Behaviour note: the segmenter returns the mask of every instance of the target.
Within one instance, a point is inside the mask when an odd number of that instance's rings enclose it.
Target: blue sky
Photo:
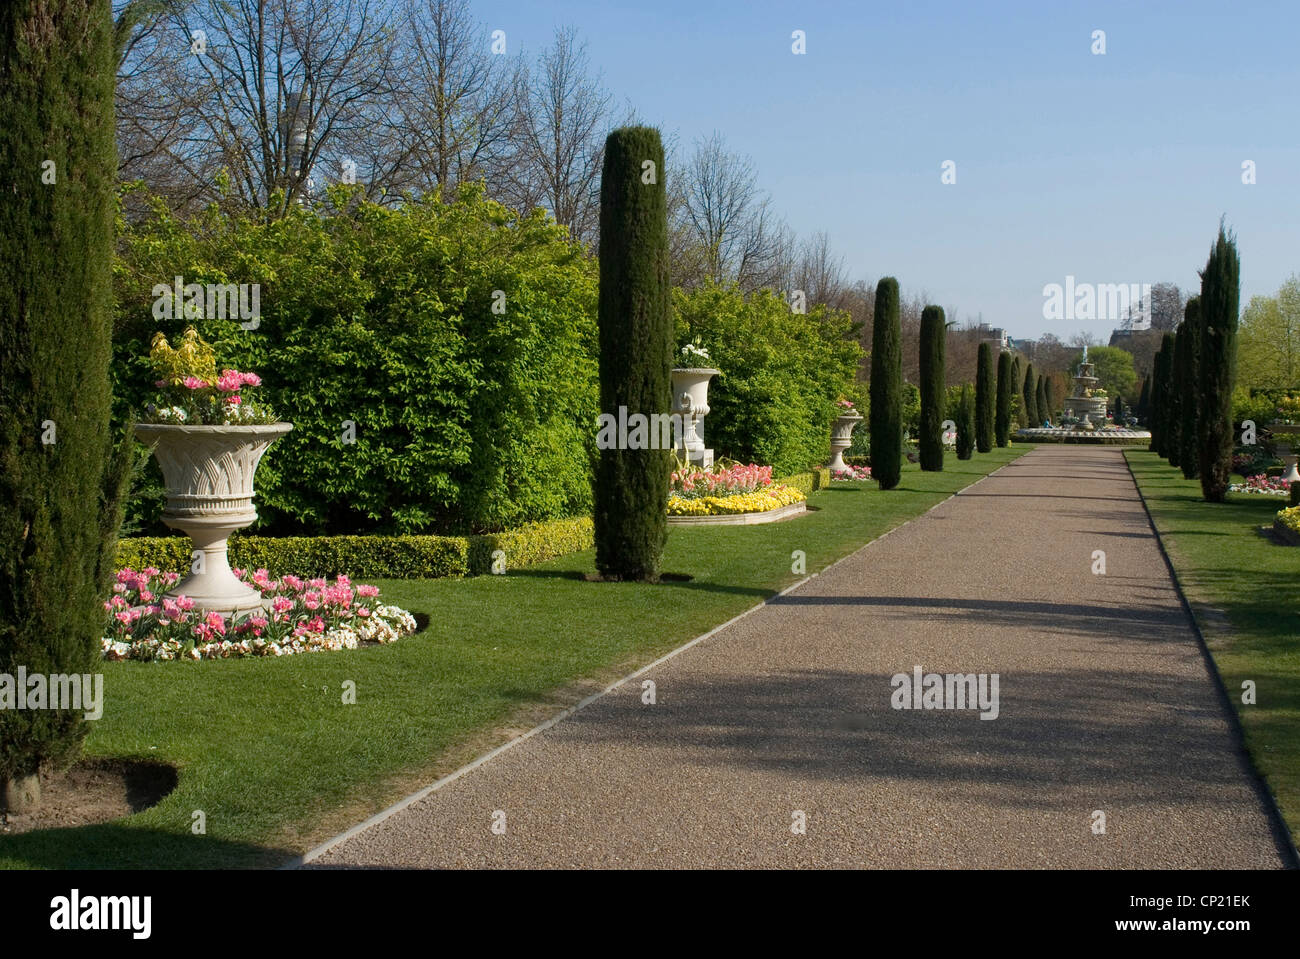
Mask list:
[[[1273,293],[1300,265],[1300,5],[1292,2],[909,2],[804,2],[475,0],[474,13],[490,29],[506,29],[510,54],[535,55],[558,25],[576,25],[615,100],[689,144],[717,129],[733,151],[751,156],[761,185],[799,235],[825,230],[853,277],[897,276],[905,290],[1026,337],[1049,331],[1065,339],[1084,328],[1104,339],[1115,323],[1044,320],[1042,287],[1073,275],[1078,283],[1175,283],[1193,289],[1222,215],[1239,236],[1244,296]],[[806,31],[807,54],[790,52],[794,29]],[[939,181],[944,160],[956,162],[957,183]],[[1106,33],[1106,55],[1092,55],[1092,32]],[[1256,185],[1241,183],[1244,160],[1256,162]]]

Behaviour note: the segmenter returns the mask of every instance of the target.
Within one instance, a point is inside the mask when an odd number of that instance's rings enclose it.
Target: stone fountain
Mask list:
[[[1089,425],[1096,426],[1106,426],[1107,398],[1088,395],[1099,384],[1099,378],[1093,375],[1094,364],[1087,362],[1087,349],[1085,345],[1078,373],[1074,378],[1074,394],[1064,400],[1063,405],[1066,414],[1076,416],[1080,421],[1080,428],[1087,430]]]

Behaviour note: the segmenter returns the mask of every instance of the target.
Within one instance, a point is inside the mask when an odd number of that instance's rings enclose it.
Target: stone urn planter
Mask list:
[[[853,432],[857,425],[864,419],[860,414],[854,412],[850,414],[837,416],[832,425],[831,444],[832,459],[828,467],[832,472],[837,471],[847,470],[848,466],[843,462],[843,454],[851,445]]]
[[[193,599],[196,607],[226,615],[263,607],[261,592],[237,580],[227,559],[227,541],[232,532],[249,526],[258,516],[253,506],[254,474],[263,455],[273,442],[293,429],[290,422],[261,425],[190,426],[167,424],[137,424],[134,432],[140,441],[152,447],[166,481],[167,503],[161,517],[166,524],[189,535],[195,552],[190,574],[178,582],[168,596],[185,595]]]
[[[1285,423],[1275,423],[1268,427],[1273,437],[1274,447],[1278,456],[1282,459],[1286,468],[1282,477],[1287,483],[1300,482],[1300,473],[1297,469],[1297,461],[1296,446],[1300,444],[1300,425]]]
[[[699,461],[707,468],[713,464],[713,450],[706,449],[702,431],[703,420],[711,410],[708,404],[708,385],[712,377],[720,373],[717,368],[675,368],[671,370],[671,380],[673,412],[682,418],[682,446],[678,446],[679,451],[684,448],[688,461]]]

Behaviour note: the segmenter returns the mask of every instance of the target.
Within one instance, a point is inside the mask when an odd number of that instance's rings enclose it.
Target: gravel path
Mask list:
[[[1037,449],[802,586],[652,671],[658,703],[643,705],[640,682],[628,683],[580,712],[331,850],[311,866],[507,867],[874,867],[1277,868],[1284,857],[1119,450],[1051,446]],[[924,672],[999,674],[999,715],[984,721],[976,709],[891,709],[891,676]],[[1106,573],[1093,574],[1095,550],[1105,551]],[[1092,830],[1097,810],[1105,814],[1105,834]],[[491,829],[496,812],[505,813],[505,833]],[[795,833],[796,810],[805,814],[806,833]]]

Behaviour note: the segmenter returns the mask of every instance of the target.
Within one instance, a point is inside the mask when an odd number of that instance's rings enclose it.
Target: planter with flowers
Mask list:
[[[831,445],[832,458],[829,467],[833,474],[847,472],[849,468],[843,461],[843,454],[851,446],[853,431],[863,418],[855,409],[851,401],[841,398],[836,404],[838,414],[832,426]]]
[[[706,449],[702,431],[703,420],[711,410],[708,404],[708,388],[710,379],[722,371],[710,366],[710,358],[707,350],[688,342],[678,353],[679,365],[671,370],[673,412],[682,418],[682,445],[687,459],[708,468],[713,462],[713,451]]]
[[[212,349],[191,328],[186,330],[178,347],[173,349],[161,333],[155,336],[149,358],[160,375],[157,385],[163,393],[135,429],[136,438],[152,447],[165,479],[167,503],[161,517],[166,524],[191,536],[194,552],[191,573],[166,593],[169,597],[186,596],[201,610],[230,614],[264,607],[262,592],[238,581],[227,560],[227,537],[256,520],[253,480],[260,459],[273,442],[293,429],[290,423],[277,422],[269,408],[243,395],[243,390],[261,385],[257,375],[228,369],[218,374]]]

